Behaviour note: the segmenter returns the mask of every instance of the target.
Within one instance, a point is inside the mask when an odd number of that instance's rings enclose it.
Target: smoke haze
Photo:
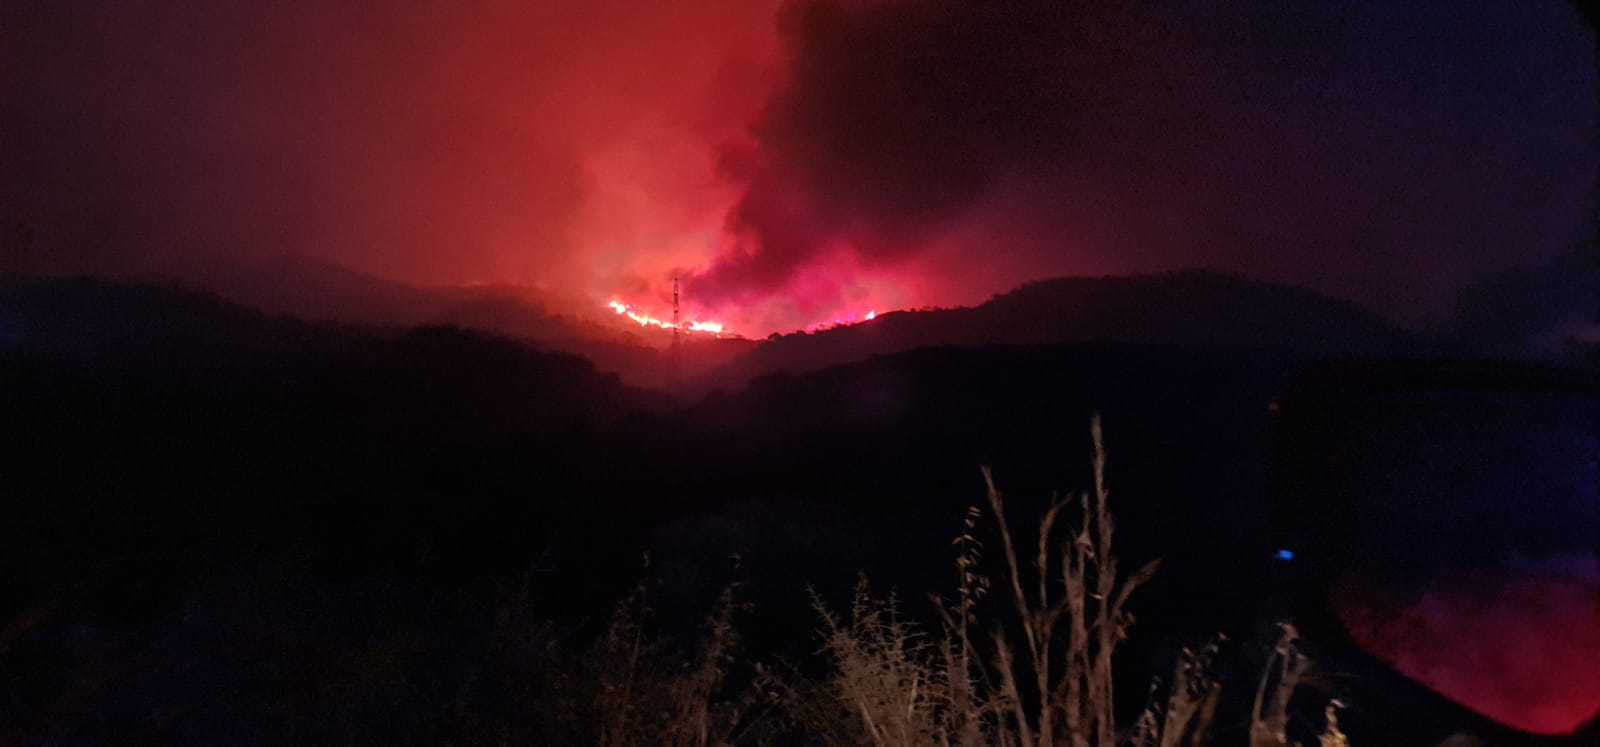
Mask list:
[[[1324,290],[1417,324],[1447,322],[1458,290],[1512,267],[1537,267],[1568,256],[1591,237],[1595,178],[1594,36],[1566,3],[1315,3],[1289,11],[1263,0],[1195,10],[1182,3],[940,2],[442,2],[21,2],[5,3],[1,156],[5,221],[34,237],[8,243],[0,272],[117,274],[163,269],[204,279],[209,266],[243,257],[296,253],[418,285],[509,282],[599,308],[611,296],[661,308],[675,275],[684,276],[689,306],[757,334],[875,308],[971,303],[1029,278],[1208,266]]]

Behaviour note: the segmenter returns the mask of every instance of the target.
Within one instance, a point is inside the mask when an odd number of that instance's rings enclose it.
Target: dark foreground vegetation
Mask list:
[[[1028,681],[958,692],[937,636],[972,586],[953,563],[983,549],[971,569],[991,582],[985,615],[1005,613],[1013,651],[1025,651],[1027,608],[995,607],[1018,568],[1004,561],[981,464],[999,477],[1027,578],[1033,529],[1062,487],[1092,495],[1100,477],[1116,488],[1117,552],[1128,574],[1159,557],[1162,565],[1109,624],[1130,634],[1115,670],[1096,673],[1107,723],[1126,736],[1152,701],[1151,678],[1204,654],[1206,677],[1231,677],[1210,733],[1223,742],[1250,742],[1256,683],[1279,637],[1262,591],[1270,579],[1263,485],[1267,405],[1286,374],[1314,357],[1304,350],[1127,341],[925,348],[800,374],[772,373],[689,405],[627,385],[584,360],[453,327],[361,328],[273,317],[191,293],[87,280],[5,289],[0,315],[0,742],[704,743],[719,735],[744,740],[874,741],[873,710],[807,711],[863,683],[849,662],[904,666],[905,677],[933,677],[906,706],[930,719],[894,727],[1016,738],[1050,712]],[[1304,740],[1320,730],[1327,692],[1311,692],[1293,726]],[[1115,460],[1099,474],[1086,422],[1099,411]],[[986,626],[972,676],[998,677],[997,650]],[[673,718],[638,712],[653,694]],[[860,572],[880,591],[851,599]],[[694,725],[665,736],[642,723]],[[881,590],[902,590],[892,609]],[[1221,632],[1234,643],[1205,648]]]

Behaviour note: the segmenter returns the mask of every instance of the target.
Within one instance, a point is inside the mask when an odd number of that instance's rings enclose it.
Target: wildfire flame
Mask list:
[[[651,326],[667,329],[680,329],[681,331],[710,333],[719,337],[726,332],[725,327],[722,323],[709,321],[692,320],[678,324],[670,321],[661,320],[639,312],[629,305],[616,300],[611,300],[608,305],[616,314],[625,316],[642,326]]]
[[[861,315],[854,313],[843,316],[839,316],[828,322],[822,322],[809,325],[805,328],[807,332],[814,332],[844,326],[848,326],[876,319],[876,310],[870,310]]]
[[[736,337],[741,336],[730,331],[723,323],[703,320],[690,320],[678,323],[653,317],[639,310],[635,306],[613,299],[606,304],[615,314],[626,317],[641,326],[695,333],[707,333],[720,338],[726,335]],[[836,317],[831,321],[813,324],[806,327],[804,331],[813,332],[861,323],[874,320],[877,315],[875,310],[870,310],[862,314],[852,313],[848,315]]]

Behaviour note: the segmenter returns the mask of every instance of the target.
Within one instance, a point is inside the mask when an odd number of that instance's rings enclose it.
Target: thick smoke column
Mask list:
[[[1028,160],[1058,161],[1072,141],[1070,126],[1084,101],[1105,85],[1087,61],[1077,60],[1073,38],[1090,23],[1067,3],[883,3],[841,4],[817,2],[788,6],[779,26],[790,51],[787,85],[769,104],[753,131],[760,149],[731,169],[750,184],[728,218],[738,246],[695,279],[696,292],[741,300],[782,289],[800,270],[836,251],[852,252],[876,266],[924,248],[929,239],[963,213],[1003,175]]]
[[[1311,287],[1360,301],[1412,321],[1440,321],[1457,287],[1513,263],[1536,265],[1583,242],[1592,230],[1595,122],[1593,40],[1574,10],[1562,3],[1422,7],[1356,2],[1285,8],[1265,1],[1205,9],[1181,3],[1074,3],[1040,0],[977,3],[818,0],[790,3],[779,17],[787,77],[752,129],[753,146],[729,154],[725,170],[746,188],[727,217],[728,247],[690,285],[695,296],[734,303],[829,294],[808,276],[841,264],[900,283],[917,279],[938,302],[967,302],[1031,277],[1213,266]]]

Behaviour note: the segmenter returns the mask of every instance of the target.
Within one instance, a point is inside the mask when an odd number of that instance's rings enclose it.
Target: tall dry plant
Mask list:
[[[951,731],[948,705],[951,699],[949,678],[935,665],[933,647],[916,626],[902,618],[893,593],[884,599],[875,598],[865,577],[858,578],[848,619],[841,619],[812,591],[813,606],[823,621],[824,651],[835,665],[830,687],[839,704],[851,718],[858,720],[859,741],[881,746],[949,744]]]
[[[928,638],[900,616],[894,598],[875,599],[863,578],[858,585],[848,621],[833,615],[813,593],[813,602],[824,623],[824,649],[835,667],[826,690],[857,725],[844,737],[833,731],[829,742],[883,745],[990,745],[1112,747],[1122,742],[1141,747],[1197,747],[1208,743],[1223,687],[1216,667],[1223,636],[1198,649],[1184,648],[1164,689],[1152,683],[1150,703],[1125,733],[1116,724],[1112,659],[1135,621],[1126,608],[1131,594],[1154,576],[1160,561],[1151,561],[1124,576],[1114,551],[1115,524],[1110,513],[1103,434],[1098,415],[1091,419],[1093,490],[1054,501],[1041,518],[1029,569],[1025,569],[991,471],[983,469],[989,507],[994,517],[1005,562],[1003,579],[1021,641],[1013,643],[1004,625],[992,624],[987,637],[976,634],[984,625],[978,610],[991,585],[980,569],[984,546],[977,538],[981,509],[969,508],[961,535],[955,538],[957,581],[954,599],[933,598],[942,623],[939,636]],[[1293,627],[1285,624],[1261,682],[1250,718],[1250,747],[1287,747],[1288,704],[1309,665],[1300,652]],[[1332,710],[1320,744],[1345,745]]]
[[[594,678],[599,690],[594,701],[597,743],[603,747],[631,747],[649,745],[668,747],[705,747],[731,743],[751,710],[760,708],[764,700],[757,688],[744,688],[730,695],[729,675],[736,664],[740,641],[734,622],[735,615],[748,607],[737,600],[738,581],[733,581],[723,589],[705,621],[701,640],[686,654],[675,651],[651,635],[647,627],[652,615],[646,582],[641,582],[615,609],[605,632],[588,658],[596,670]],[[740,559],[734,556],[735,574]]]
[[[1174,669],[1173,677],[1166,690],[1164,702],[1156,698],[1160,683],[1152,682],[1151,699],[1132,729],[1128,741],[1133,747],[1179,747],[1205,744],[1221,694],[1221,681],[1218,677],[1215,662],[1224,636],[1219,636],[1201,649],[1183,648]]]
[[[1130,595],[1153,576],[1160,563],[1152,560],[1127,577],[1121,577],[1113,543],[1115,524],[1109,510],[1109,492],[1105,479],[1106,452],[1098,413],[1091,421],[1094,491],[1054,501],[1041,519],[1033,565],[1033,594],[1026,590],[1027,583],[1004,512],[1003,498],[986,466],[983,470],[989,504],[999,525],[1012,601],[1020,622],[1024,646],[1014,654],[1002,627],[994,628],[995,662],[1003,697],[1012,706],[1012,721],[1023,744],[1049,746],[1059,740],[1077,747],[1112,747],[1118,738],[1114,716],[1113,653],[1126,638],[1134,618],[1125,608]],[[1019,682],[1028,676],[1040,703],[1035,718],[1028,718]],[[1063,542],[1055,542],[1055,528],[1064,511],[1076,509],[1077,525],[1068,527]],[[1066,638],[1059,668],[1052,669],[1057,634]]]
[[[975,745],[995,742],[1009,743],[1009,731],[1003,721],[994,717],[1011,711],[1010,704],[996,694],[990,675],[974,642],[973,630],[978,624],[977,605],[988,593],[989,581],[980,568],[983,544],[976,537],[977,522],[983,516],[980,508],[971,506],[963,520],[963,532],[951,543],[957,549],[956,566],[956,599],[948,601],[936,595],[929,595],[941,618],[943,636],[936,641],[937,660],[942,667],[948,690],[949,733],[953,744]]]
[[[1114,650],[1126,639],[1134,618],[1125,610],[1130,595],[1153,576],[1159,563],[1152,561],[1124,578],[1113,550],[1114,531],[1105,476],[1106,454],[1098,415],[1092,422],[1094,490],[1054,502],[1041,520],[1030,574],[1021,567],[1014,535],[1006,519],[1003,498],[986,467],[983,472],[1006,563],[1004,581],[1020,624],[1022,646],[1013,646],[1003,626],[993,626],[987,640],[975,633],[980,624],[977,608],[991,586],[979,569],[983,546],[976,536],[981,509],[970,508],[956,545],[957,593],[953,600],[935,599],[944,635],[929,641],[899,617],[892,597],[886,602],[875,600],[862,580],[847,623],[816,603],[824,622],[825,650],[834,660],[833,688],[838,699],[862,721],[865,741],[881,745],[1069,744],[1110,746],[1116,744],[1112,666]]]
[[[1300,650],[1298,632],[1292,624],[1284,623],[1279,625],[1279,634],[1258,685],[1251,712],[1250,747],[1283,747],[1290,744],[1288,736],[1289,702],[1309,666],[1309,662]],[[1336,733],[1338,728],[1336,719],[1331,723]]]

